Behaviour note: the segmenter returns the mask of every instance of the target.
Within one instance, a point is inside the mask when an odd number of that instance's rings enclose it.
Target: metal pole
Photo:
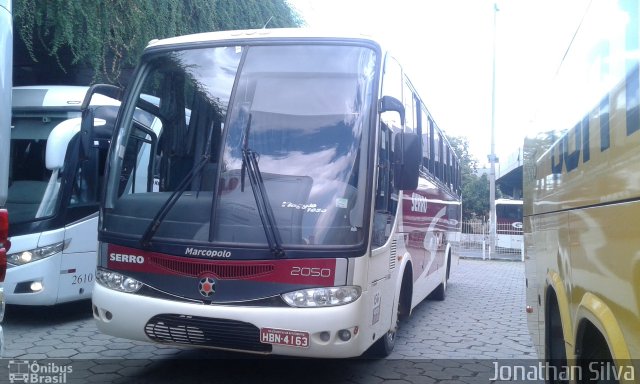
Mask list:
[[[489,175],[490,189],[490,254],[495,251],[496,237],[496,214],[495,201],[496,189],[495,182],[496,178],[495,169],[496,158],[495,151],[495,89],[496,67],[496,16],[499,9],[498,8],[496,3],[494,3],[493,36],[493,46],[492,79],[492,91],[491,130],[491,153],[489,157],[490,165],[490,173]]]

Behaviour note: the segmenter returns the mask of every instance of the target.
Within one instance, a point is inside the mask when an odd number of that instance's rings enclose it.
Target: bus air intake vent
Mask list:
[[[397,240],[393,239],[391,243],[390,250],[389,265],[389,269],[391,270],[395,269],[396,265],[397,257]]]
[[[270,353],[273,345],[260,343],[260,330],[255,326],[249,323],[233,320],[211,318],[173,314],[162,314],[153,316],[145,326],[145,333],[151,340],[161,343],[171,343],[223,349],[261,353]]]
[[[221,279],[249,279],[268,274],[274,271],[274,266],[271,264],[245,264],[229,262],[219,263],[204,262],[185,259],[176,260],[157,257],[150,257],[150,263],[162,268],[181,275],[192,277],[196,277],[200,276],[204,273],[210,273]]]

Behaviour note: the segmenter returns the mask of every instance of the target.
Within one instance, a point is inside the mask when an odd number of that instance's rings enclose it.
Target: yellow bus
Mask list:
[[[537,120],[540,135],[525,140],[525,162],[523,171],[525,259],[529,324],[539,355],[548,365],[548,382],[607,382],[634,383],[640,380],[640,282],[640,160],[639,2],[635,1],[594,1],[586,5],[586,11],[549,90],[548,99]]]

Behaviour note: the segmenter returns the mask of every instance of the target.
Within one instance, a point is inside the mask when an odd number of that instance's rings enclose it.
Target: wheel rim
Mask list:
[[[394,343],[395,337],[396,332],[393,330],[389,330],[386,335],[387,341],[390,344]]]

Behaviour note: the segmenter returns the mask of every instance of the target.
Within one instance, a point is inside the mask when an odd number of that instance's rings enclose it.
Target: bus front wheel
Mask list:
[[[393,327],[395,328],[390,330],[373,344],[370,352],[373,357],[382,358],[389,356],[392,352],[395,346],[396,330],[397,325]]]

